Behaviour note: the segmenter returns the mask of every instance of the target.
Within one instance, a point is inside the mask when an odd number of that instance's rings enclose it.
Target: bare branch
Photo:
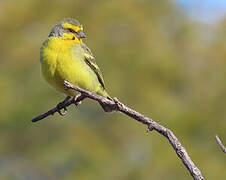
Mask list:
[[[66,103],[65,106],[60,109],[59,110],[57,106],[51,109],[45,113],[40,115],[36,117],[31,120],[32,122],[36,122],[41,120],[51,115],[53,115],[60,110],[65,108],[71,105],[72,104],[78,105],[78,103],[82,101],[85,97],[80,93],[76,96],[74,97],[76,98],[73,98]]]
[[[215,138],[218,144],[223,152],[226,153],[226,148],[223,144],[219,137],[218,136],[217,134],[215,137]]]
[[[79,92],[84,96],[88,98],[92,99],[100,103],[105,112],[113,112],[111,111],[121,112],[134,119],[148,126],[148,131],[154,130],[161,134],[168,139],[170,143],[174,149],[178,157],[179,157],[190,173],[194,180],[204,180],[200,170],[198,168],[193,162],[189,156],[186,150],[182,145],[175,135],[174,135],[172,131],[159,124],[151,119],[128,107],[115,98],[112,100],[88,91],[81,88],[73,85],[68,82],[65,81],[64,83],[67,88],[75,90]],[[58,111],[54,108],[49,111],[48,112],[33,119],[32,121],[35,122],[46,117],[51,114],[51,115]],[[65,106],[68,106],[74,102],[70,102]]]

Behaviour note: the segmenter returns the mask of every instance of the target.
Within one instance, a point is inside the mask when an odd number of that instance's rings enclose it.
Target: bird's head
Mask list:
[[[65,40],[73,40],[78,43],[81,43],[83,38],[87,37],[86,36],[83,30],[83,28],[81,24],[75,19],[71,18],[65,18],[65,19],[56,24],[52,29],[49,35],[49,37],[56,37],[61,38]]]

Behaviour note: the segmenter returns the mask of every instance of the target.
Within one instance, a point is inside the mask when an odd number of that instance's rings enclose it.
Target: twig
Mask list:
[[[170,143],[174,149],[178,157],[179,157],[190,173],[194,180],[204,180],[203,176],[202,176],[201,172],[193,162],[189,156],[186,150],[179,141],[172,131],[159,124],[151,119],[128,107],[115,98],[112,100],[88,91],[81,88],[73,85],[68,82],[65,81],[64,83],[67,88],[75,90],[79,92],[84,96],[88,98],[92,99],[100,103],[105,112],[110,112],[114,111],[119,112],[121,112],[140,122],[148,126],[147,130],[149,131],[154,130],[161,134],[168,139]],[[43,115],[38,116],[31,121],[35,122],[37,118],[39,120],[44,118],[51,114],[52,115],[58,111],[54,108],[49,111]],[[66,107],[73,103],[74,102],[70,102],[64,107]]]
[[[36,122],[41,120],[51,115],[54,115],[54,113],[58,112],[58,108],[56,107],[53,108],[45,113],[40,115],[36,117],[31,120],[32,122]],[[76,105],[80,102],[85,98],[80,92],[79,94],[67,102],[64,107],[60,108],[62,109],[71,105],[71,104],[75,104]]]
[[[218,144],[223,152],[226,153],[226,148],[223,144],[219,137],[218,136],[217,134],[215,137],[215,138]]]

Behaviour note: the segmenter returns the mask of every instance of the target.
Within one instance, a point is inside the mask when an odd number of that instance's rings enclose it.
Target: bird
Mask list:
[[[51,30],[47,38],[43,43],[40,49],[40,57],[41,71],[44,78],[53,88],[67,96],[64,101],[60,102],[57,106],[59,115],[65,115],[67,112],[66,108],[62,106],[67,102],[73,97],[77,94],[74,90],[66,89],[65,90],[64,81],[68,81],[68,82],[81,88],[105,97],[111,100],[111,98],[107,92],[103,77],[101,72],[91,51],[83,41],[86,37],[83,26],[79,22],[79,21],[73,18],[66,18],[56,24]],[[64,112],[61,112],[62,107],[64,108]]]

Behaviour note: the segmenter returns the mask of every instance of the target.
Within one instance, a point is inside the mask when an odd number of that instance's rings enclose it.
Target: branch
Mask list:
[[[223,144],[219,137],[218,136],[217,134],[215,137],[215,138],[218,144],[223,152],[226,153],[226,148]]]
[[[81,96],[88,97],[86,98],[92,99],[100,103],[105,112],[113,112],[111,111],[121,112],[142,123],[146,125],[147,125],[148,131],[156,130],[154,131],[156,131],[168,139],[171,145],[174,149],[177,155],[181,160],[186,167],[193,178],[195,180],[204,180],[203,176],[202,176],[201,172],[193,162],[189,156],[186,150],[179,141],[172,131],[168,129],[149,118],[132,109],[131,109],[122,103],[120,102],[115,98],[112,100],[88,91],[81,88],[77,86],[75,86],[66,81],[65,80],[64,84],[68,89],[72,89],[77,91],[81,93]],[[49,115],[53,115],[57,110],[58,109],[54,108],[49,111],[48,112],[33,119],[32,121],[35,122],[48,116]],[[75,97],[75,99],[73,102],[69,102],[64,106],[66,107],[74,103],[75,102],[77,102]]]
[[[86,98],[80,93],[79,94],[70,100],[66,102],[67,103],[63,105],[65,106],[62,106],[60,110],[57,106],[48,111],[47,112],[36,117],[31,120],[32,122],[36,122],[41,120],[51,115],[54,115],[54,113],[58,112],[58,111],[67,107],[71,105],[72,104],[78,105],[78,103],[82,101],[82,100]]]

